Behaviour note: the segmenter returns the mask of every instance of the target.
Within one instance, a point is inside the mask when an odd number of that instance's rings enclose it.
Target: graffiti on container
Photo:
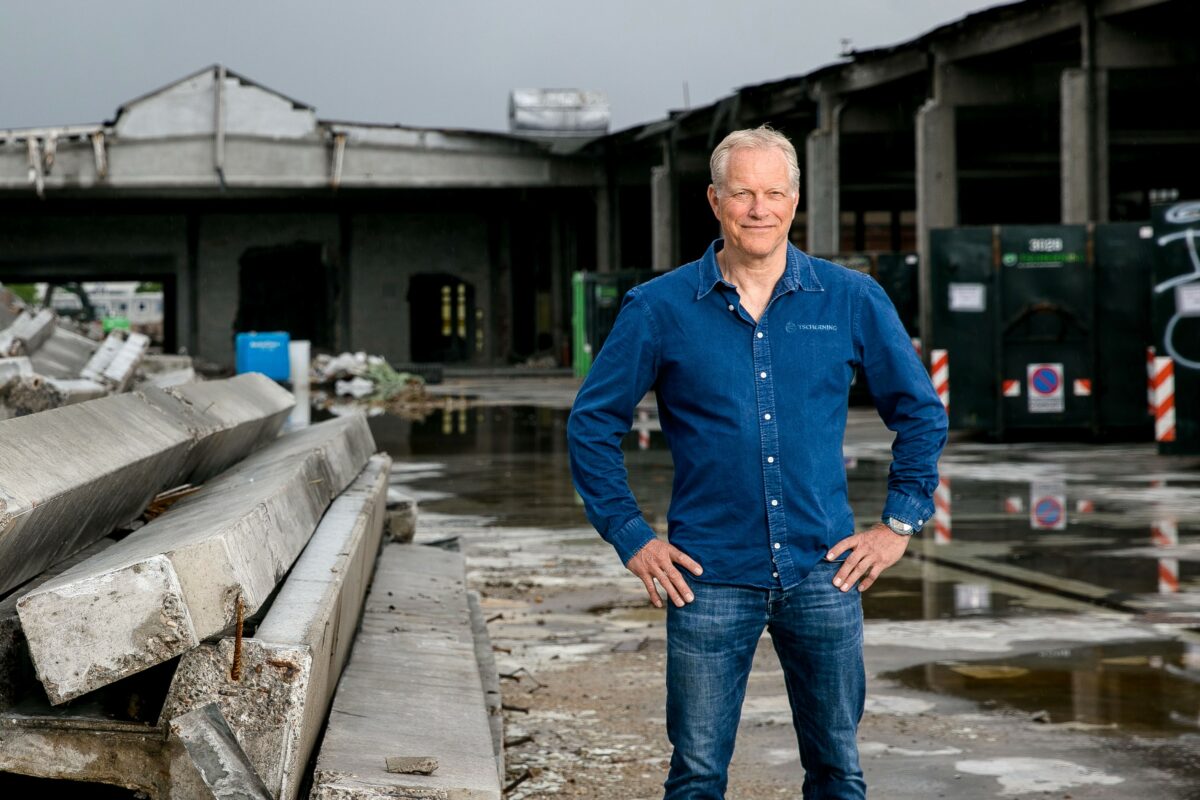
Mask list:
[[[1155,286],[1155,293],[1159,294],[1174,289],[1176,293],[1175,313],[1168,322],[1164,334],[1164,346],[1169,356],[1180,366],[1191,369],[1200,369],[1200,361],[1181,354],[1176,347],[1175,332],[1178,324],[1182,318],[1200,316],[1200,254],[1197,249],[1197,240],[1200,236],[1200,228],[1190,227],[1161,236],[1157,240],[1158,246],[1164,246],[1180,240],[1185,241],[1193,271],[1169,279]],[[1176,204],[1166,212],[1166,222],[1187,225],[1200,222],[1200,201]]]

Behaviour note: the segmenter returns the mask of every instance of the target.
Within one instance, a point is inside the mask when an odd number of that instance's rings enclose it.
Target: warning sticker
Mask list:
[[[1030,524],[1033,529],[1048,530],[1061,530],[1066,529],[1068,521],[1066,510],[1066,494],[1065,485],[1060,482],[1035,482],[1030,484],[1030,499],[1029,504]]]
[[[1052,413],[1064,411],[1063,368],[1062,363],[1027,364],[1028,407],[1030,413]]]

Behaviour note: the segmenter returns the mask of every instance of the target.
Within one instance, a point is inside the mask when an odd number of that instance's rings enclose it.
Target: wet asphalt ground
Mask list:
[[[994,444],[953,438],[940,464],[939,517],[910,547],[907,557],[864,594],[869,695],[859,746],[872,797],[1200,798],[1200,459],[1159,458],[1151,444]],[[442,394],[474,399],[419,423],[381,416],[371,420],[380,446],[408,463],[408,487],[422,499],[418,542],[459,536],[474,587],[482,591],[509,703],[511,797],[577,796],[626,798],[659,796],[669,748],[661,734],[663,615],[645,604],[644,592],[587,524],[570,482],[565,439],[566,414],[576,385],[571,379],[474,379],[430,387]],[[731,777],[730,798],[796,795],[802,777],[781,676],[765,638],[750,684]],[[854,408],[844,444],[851,500],[861,526],[876,518],[885,490],[891,436],[871,410]],[[665,534],[672,467],[650,404],[624,446],[632,485],[650,523]],[[625,685],[621,712],[599,699],[612,683]]]

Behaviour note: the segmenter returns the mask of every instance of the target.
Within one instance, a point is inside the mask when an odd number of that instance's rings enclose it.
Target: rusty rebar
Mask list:
[[[240,681],[241,673],[242,647],[244,620],[244,603],[240,593],[237,599],[236,627],[233,660],[230,676],[232,680],[236,682]]]

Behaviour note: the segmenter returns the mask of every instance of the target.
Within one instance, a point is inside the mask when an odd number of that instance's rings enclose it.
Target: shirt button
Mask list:
[[[771,415],[770,413],[766,413],[765,415],[764,413],[764,419],[769,421],[771,419]]]
[[[779,504],[778,500],[776,499],[772,499],[771,501],[771,505],[774,506],[778,506]]]
[[[764,336],[763,331],[762,333],[761,331],[756,334],[759,339],[763,338]]]
[[[768,456],[767,461],[769,463],[774,463],[775,460],[773,456]]]
[[[775,543],[773,548],[777,550],[781,548],[781,544],[779,543]]]
[[[729,304],[728,306],[728,310],[730,311],[734,311],[735,310],[735,306],[733,304]]]
[[[760,372],[760,378],[764,379],[767,377],[767,373],[764,371],[762,372]]]
[[[773,578],[778,578],[779,576],[778,572],[773,572],[772,575]]]

